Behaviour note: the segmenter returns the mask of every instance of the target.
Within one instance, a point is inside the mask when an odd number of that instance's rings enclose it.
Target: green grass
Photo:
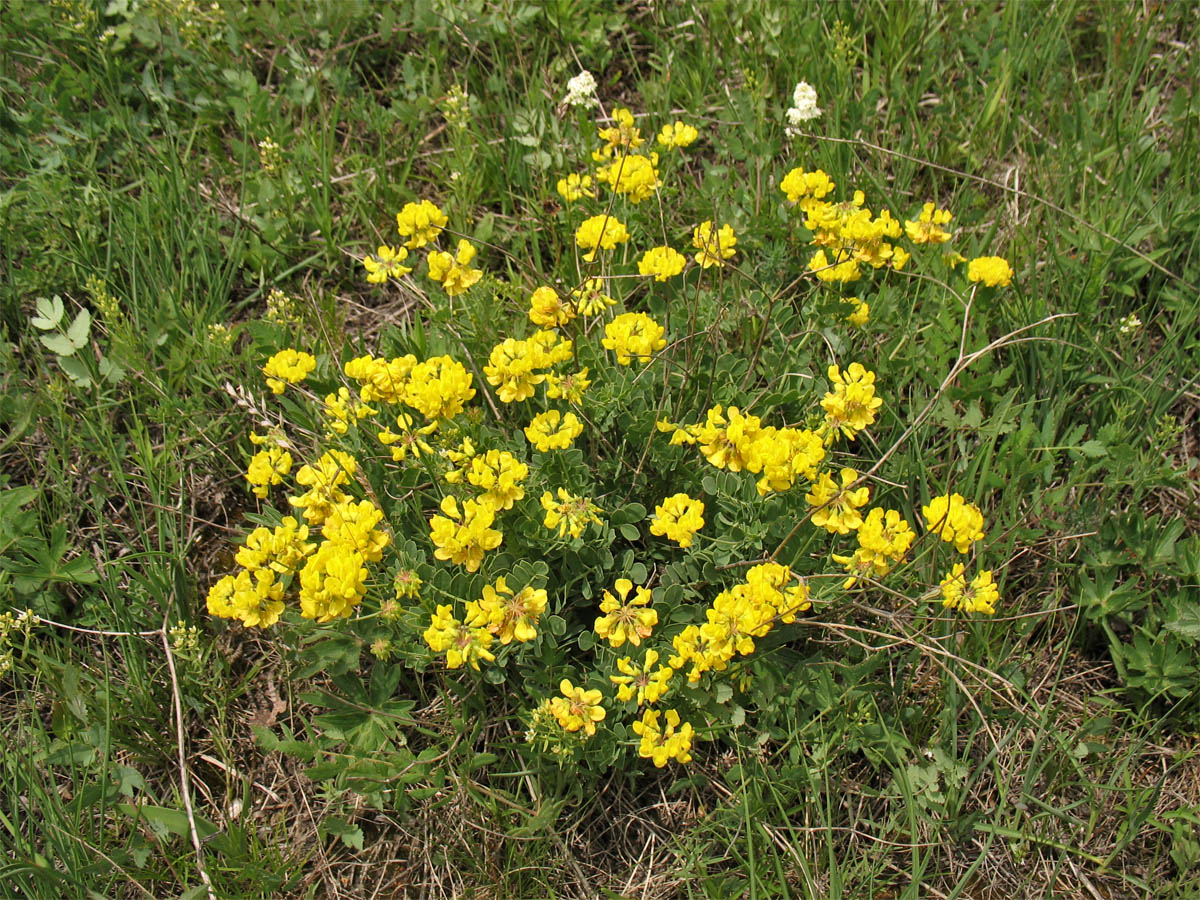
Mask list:
[[[219,896],[549,896],[869,898],[1063,896],[1190,898],[1199,891],[1197,610],[1200,606],[1200,382],[1200,107],[1194,98],[1200,21],[1186,4],[707,3],[485,2],[224,4],[211,20],[183,0],[120,4],[5,2],[0,23],[0,489],[37,488],[0,521],[0,605],[87,630],[148,633],[181,622],[199,627],[198,646],[176,652],[177,690],[159,636],[105,636],[46,626],[8,636],[13,666],[0,680],[0,895],[203,896],[202,867]],[[844,610],[823,610],[773,651],[779,677],[753,686],[746,726],[701,746],[689,768],[587,776],[520,766],[520,736],[464,682],[405,672],[391,688],[357,685],[390,760],[414,773],[379,796],[335,780],[310,780],[286,741],[343,709],[366,631],[352,629],[322,671],[288,638],[229,629],[204,613],[204,594],[255,506],[242,480],[244,433],[258,423],[263,349],[301,341],[329,352],[437,340],[410,319],[421,298],[366,286],[357,259],[390,235],[390,218],[407,199],[436,196],[461,231],[485,244],[489,275],[511,280],[506,315],[548,274],[574,277],[554,183],[580,156],[575,119],[556,108],[580,64],[597,75],[604,104],[700,124],[705,138],[663,200],[732,223],[770,288],[801,272],[790,248],[761,236],[784,231],[777,182],[792,165],[818,166],[904,216],[932,197],[955,212],[956,248],[968,256],[1003,251],[1018,271],[1012,290],[971,308],[969,349],[1052,315],[1061,316],[979,360],[952,383],[885,470],[915,498],[970,484],[989,517],[988,555],[1002,571],[1003,606],[995,620],[931,624],[869,595]],[[887,373],[884,433],[896,434],[932,400],[959,348],[961,309],[916,303],[909,281],[891,277],[872,299],[873,328],[844,341]],[[31,323],[39,296],[94,314],[84,358],[94,383],[73,384]],[[786,146],[782,114],[800,77],[816,86],[826,113],[807,140]],[[179,698],[194,814],[217,827],[197,857],[183,810],[174,705]],[[818,335],[782,347],[770,336],[761,361],[778,372],[826,358]],[[464,133],[445,128],[439,101],[455,83],[467,86],[476,111]],[[272,287],[298,298],[298,321],[280,325],[264,315]],[[491,339],[506,327],[497,312],[468,307],[470,332]],[[279,170],[264,172],[256,145],[269,136],[283,148]],[[232,346],[208,338],[213,324],[238,326]],[[118,302],[107,312],[87,281],[97,278]],[[1117,323],[1133,312],[1144,327],[1121,335]],[[123,49],[107,50],[99,32],[112,26]],[[1137,641],[1179,651],[1180,663]]]

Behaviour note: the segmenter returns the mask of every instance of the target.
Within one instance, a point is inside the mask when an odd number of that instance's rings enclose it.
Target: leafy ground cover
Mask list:
[[[1197,429],[1200,292],[1196,11],[1183,4],[650,4],[470,2],[202,4],[190,0],[5,2],[3,19],[0,556],[3,715],[0,893],[15,896],[1195,897],[1200,860],[1200,551]],[[353,542],[366,575],[338,604],[284,565],[248,616],[221,580],[247,567],[247,533],[301,522],[336,545],[295,479],[332,449],[355,457]],[[941,604],[955,562],[996,581],[995,614]],[[958,492],[984,523],[960,548],[939,539],[937,498]],[[893,509],[912,529],[911,543],[872,552],[852,518]],[[663,703],[622,696],[611,676],[636,678],[653,649],[670,683]],[[447,219],[426,247],[396,213],[432,201]],[[585,259],[590,216],[627,225],[630,238]],[[1011,283],[969,280],[966,260],[996,255],[1012,264]],[[736,605],[748,644],[696,636]],[[568,80],[591,71],[599,107],[568,104]],[[488,619],[504,578],[529,615]],[[701,527],[693,514],[654,509],[677,491],[704,502]],[[256,494],[245,475],[256,452],[277,451]],[[535,415],[577,413],[580,429],[537,430]],[[698,130],[686,147],[655,138],[679,121]],[[488,495],[494,518],[471,531],[467,507]],[[913,241],[923,232],[947,209],[947,243]],[[865,207],[872,234],[836,240]],[[412,355],[400,373],[376,378],[371,367]],[[841,268],[845,246],[861,257],[857,279]],[[386,408],[384,425],[356,410],[359,402]]]

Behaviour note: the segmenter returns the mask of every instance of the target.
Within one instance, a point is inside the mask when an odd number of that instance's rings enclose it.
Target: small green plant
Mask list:
[[[96,345],[91,354],[82,351],[93,343],[91,313],[84,307],[67,324],[64,305],[58,294],[49,299],[40,296],[37,301],[37,314],[30,320],[33,326],[44,333],[38,337],[43,346],[54,354],[60,368],[77,388],[86,389],[103,382],[117,383],[123,376],[123,370],[111,362]]]

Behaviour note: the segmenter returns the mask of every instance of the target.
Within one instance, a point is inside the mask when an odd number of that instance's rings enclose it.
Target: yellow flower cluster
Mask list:
[[[849,556],[834,554],[833,559],[844,566],[850,575],[842,585],[847,589],[852,588],[859,578],[878,578],[888,573],[896,563],[902,561],[915,539],[915,533],[898,511],[876,508],[871,510],[857,531],[858,548]]]
[[[282,483],[283,478],[290,473],[293,462],[292,454],[283,447],[276,444],[254,453],[248,465],[245,477],[252,487],[254,495],[260,498],[266,498],[270,487]],[[254,441],[255,436],[251,435],[251,440]]]
[[[542,371],[562,362],[572,359],[572,341],[561,339],[552,331],[540,330],[529,338],[521,340],[508,338],[493,348],[483,372],[488,382],[498,389],[496,394],[503,403],[510,403],[526,400],[535,393],[536,386],[546,380],[548,374]]]
[[[575,235],[576,245],[587,251],[582,258],[588,262],[594,262],[598,250],[612,250],[620,243],[628,242],[630,235],[624,224],[611,215],[599,214],[584,220],[577,229]]]
[[[637,204],[653,195],[662,183],[659,177],[657,166],[659,158],[657,153],[651,152],[648,157],[633,153],[622,155],[606,166],[599,166],[596,172],[596,182],[604,184],[608,184],[613,191],[624,196],[632,203]]]
[[[895,247],[886,240],[899,238],[903,233],[901,224],[886,209],[877,217],[873,217],[869,208],[864,207],[865,197],[862,191],[855,191],[853,200],[840,203],[817,201],[808,206],[804,223],[814,234],[812,243],[820,248],[810,260],[808,268],[822,281],[850,282],[861,277],[860,262],[877,269],[889,264],[897,271],[905,266],[910,255],[904,249]]]
[[[269,627],[277,622],[285,607],[283,600],[285,589],[284,578],[292,576],[300,563],[317,545],[308,541],[309,530],[307,525],[300,525],[294,517],[285,517],[280,525],[273,529],[260,526],[248,535],[242,547],[237,551],[236,560],[241,569],[236,575],[225,575],[209,589],[206,604],[209,613],[217,617],[239,619],[245,627]]]
[[[564,399],[571,404],[580,404],[583,394],[591,384],[588,375],[589,371],[588,367],[584,367],[578,372],[560,376],[554,373],[546,373],[546,396],[550,399]]]
[[[533,323],[544,328],[554,328],[569,323],[577,314],[577,309],[574,304],[564,303],[555,290],[547,286],[543,286],[536,289],[531,295],[529,317]]]
[[[798,613],[811,608],[808,586],[801,580],[792,585],[793,574],[789,568],[770,561],[751,568],[747,573],[745,581],[719,594],[705,613],[706,624],[688,626],[672,640],[675,654],[668,662],[673,669],[680,670],[691,664],[687,676],[689,682],[696,682],[707,671],[722,671],[736,655],[751,655],[755,649],[754,639],[764,637],[777,622],[793,623]]]
[[[572,295],[579,315],[586,316],[598,315],[615,304],[615,299],[606,294],[603,281],[598,278],[590,278],[585,280],[579,288],[572,291]]]
[[[731,226],[726,224],[715,229],[712,220],[707,220],[694,228],[692,246],[699,251],[695,256],[695,261],[705,269],[715,266],[724,266],[724,261],[734,257],[737,239]]]
[[[364,403],[382,402],[394,405],[401,403],[409,375],[417,363],[416,356],[410,354],[388,360],[369,356],[357,357],[344,364],[343,371],[346,376],[360,385],[360,397]]]
[[[570,173],[563,178],[558,179],[556,186],[557,191],[567,203],[572,203],[584,197],[594,198],[597,194],[593,184],[592,176],[587,174]]]
[[[991,570],[984,570],[967,583],[963,564],[957,562],[948,574],[940,582],[943,606],[950,609],[959,609],[967,613],[979,612],[989,615],[995,615],[995,604],[999,599],[999,593],[993,579]]]
[[[408,249],[418,249],[436,240],[448,223],[447,217],[436,205],[426,199],[416,203],[407,203],[396,216],[398,234],[406,239],[404,246]]]
[[[589,738],[596,733],[596,723],[604,720],[607,712],[602,705],[602,693],[598,690],[589,690],[573,685],[569,679],[563,679],[560,684],[561,696],[550,699],[549,709],[556,719],[560,727],[569,732],[577,732],[582,729]]]
[[[608,641],[613,648],[621,647],[627,640],[632,646],[639,646],[642,640],[650,635],[654,626],[658,623],[658,612],[648,607],[651,597],[651,590],[638,586],[633,600],[627,596],[634,588],[633,582],[626,578],[619,578],[614,583],[619,599],[606,589],[603,593],[600,609],[604,615],[595,619],[594,630],[599,637]]]
[[[642,665],[635,665],[630,657],[623,657],[617,660],[617,668],[622,674],[609,676],[611,682],[617,686],[617,699],[621,702],[635,701],[637,706],[654,703],[667,693],[676,670],[667,665],[656,667],[660,657],[659,651],[647,648]]]
[[[299,596],[302,616],[324,622],[351,615],[365,594],[368,574],[366,563],[379,561],[391,537],[374,527],[382,520],[383,512],[368,501],[354,502],[351,498],[334,503],[322,527],[323,541],[301,570]]]
[[[657,137],[658,144],[666,148],[682,148],[688,146],[698,139],[700,133],[695,127],[677,120],[674,124],[664,124]]]
[[[954,216],[947,210],[939,209],[931,202],[927,202],[916,220],[906,220],[904,224],[907,236],[914,244],[941,243],[949,241],[952,235],[941,226],[948,224]]]
[[[488,503],[496,512],[511,509],[515,501],[522,499],[525,494],[523,483],[529,472],[528,466],[520,462],[508,452],[493,449],[473,457],[466,472],[468,482],[483,491],[479,501]]]
[[[613,110],[611,118],[614,124],[608,127],[598,128],[598,136],[605,144],[600,148],[592,153],[593,158],[597,163],[611,159],[620,152],[627,152],[639,148],[644,142],[637,127],[632,113],[628,108],[618,107]]]
[[[466,239],[460,239],[454,256],[445,251],[431,251],[428,256],[428,274],[431,279],[441,284],[448,296],[453,297],[461,295],[482,278],[482,271],[469,267],[477,251]]]
[[[875,421],[875,413],[882,405],[883,400],[875,395],[875,373],[866,370],[860,363],[854,362],[843,373],[833,364],[828,369],[827,374],[835,389],[826,394],[820,403],[826,414],[822,430],[827,440],[831,441],[840,433],[850,440],[854,440],[857,434]]]
[[[681,717],[677,710],[668,708],[663,715],[663,724],[659,722],[659,710],[647,709],[640,720],[632,723],[632,730],[641,737],[638,753],[640,757],[650,759],[657,768],[663,768],[672,758],[683,765],[693,760],[690,753],[694,736],[693,726],[687,722],[681,723]]]
[[[980,282],[989,287],[1009,285],[1014,274],[1012,268],[1004,258],[996,256],[974,258],[969,262],[967,276],[970,282]]]
[[[984,537],[984,519],[980,508],[968,502],[958,492],[933,498],[930,503],[922,507],[922,516],[925,521],[927,530],[940,536],[943,541],[954,544],[956,550],[960,553],[967,553],[972,544]]]
[[[315,526],[321,526],[331,513],[334,505],[350,499],[341,489],[357,471],[357,461],[349,454],[339,450],[330,450],[321,456],[316,464],[306,464],[298,472],[295,480],[299,485],[308,489],[305,493],[289,498],[290,505],[303,511],[304,518]]]
[[[532,641],[537,635],[536,624],[546,608],[548,600],[547,591],[527,586],[515,593],[507,584],[505,576],[500,576],[493,585],[486,585],[483,589],[483,596],[477,605],[483,614],[487,630],[499,638],[501,644],[508,645],[514,640],[521,642]]]
[[[346,435],[351,426],[360,420],[377,414],[378,410],[360,402],[353,401],[348,388],[341,386],[337,392],[326,395],[322,412],[326,428],[326,436],[332,439],[334,435]]]
[[[274,394],[282,394],[288,384],[299,384],[316,368],[316,361],[312,354],[289,348],[277,353],[270,357],[262,369],[268,386]]]
[[[393,248],[387,245],[380,245],[375,254],[369,254],[362,260],[364,268],[368,271],[367,279],[368,283],[382,284],[387,282],[389,278],[397,279],[412,272],[412,267],[403,265],[408,256],[408,249],[403,246]]]
[[[760,417],[742,414],[739,408],[716,405],[708,411],[705,424],[677,425],[664,421],[657,423],[660,431],[672,433],[671,444],[696,444],[711,465],[738,473],[743,470],[762,475],[756,485],[760,496],[789,489],[799,476],[811,481],[816,478],[817,467],[824,458],[826,451],[821,437],[812,431],[787,427],[762,426]]]
[[[484,553],[499,546],[503,538],[502,533],[492,528],[496,511],[488,501],[464,500],[461,511],[454,496],[445,496],[440,505],[441,515],[434,515],[430,521],[431,539],[435,546],[435,558],[465,566],[469,572],[476,572],[481,564]]]
[[[394,432],[388,427],[378,433],[378,440],[386,446],[390,447],[392,460],[396,462],[406,461],[410,454],[417,459],[423,454],[429,454],[433,452],[431,445],[425,441],[425,437],[433,434],[438,428],[437,421],[419,427],[413,417],[406,413],[397,413],[395,421],[399,432]]]
[[[702,500],[694,499],[685,493],[677,493],[665,499],[662,504],[656,506],[650,529],[651,534],[665,537],[676,542],[682,548],[690,547],[695,533],[706,524],[703,518],[704,506]]]
[[[802,211],[807,212],[826,196],[833,191],[836,185],[825,172],[820,169],[810,172],[798,167],[789,171],[782,180],[780,187],[789,202],[800,205]]]
[[[842,468],[840,472],[840,486],[828,472],[822,472],[805,498],[809,505],[815,507],[811,521],[818,527],[824,527],[829,533],[846,534],[861,527],[863,520],[858,510],[869,502],[869,488],[864,485],[855,489],[850,487],[860,477],[854,469]]]
[[[431,618],[431,623],[422,636],[430,648],[436,653],[445,653],[447,669],[461,668],[465,663],[478,672],[480,659],[491,662],[496,658],[489,648],[493,641],[493,635],[483,624],[484,618],[477,608],[469,610],[467,623],[454,618],[452,605],[439,605]]]
[[[602,341],[602,345],[616,354],[618,365],[629,365],[635,357],[641,363],[648,363],[652,355],[666,346],[663,327],[642,312],[620,314],[605,326],[605,336]]]
[[[472,376],[461,363],[448,356],[438,356],[417,364],[410,373],[402,399],[405,404],[420,412],[431,420],[448,420],[461,413],[466,403],[474,397],[476,392],[471,385]]]
[[[562,413],[558,410],[552,409],[537,415],[524,430],[525,435],[537,451],[545,453],[557,449],[567,449],[573,441],[583,430],[583,426],[573,412]]]
[[[652,275],[657,282],[665,282],[668,278],[681,273],[686,262],[686,258],[681,254],[668,246],[659,246],[650,249],[645,252],[639,261],[638,266],[639,273],[643,275]]]
[[[548,491],[544,492],[540,501],[545,514],[543,525],[548,529],[557,532],[560,538],[569,534],[572,539],[579,537],[590,523],[602,524],[598,514],[604,511],[588,498],[574,495],[560,487],[557,491],[558,500]]]

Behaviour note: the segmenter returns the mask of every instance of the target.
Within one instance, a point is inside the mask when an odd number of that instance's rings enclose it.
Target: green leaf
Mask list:
[[[1077,448],[1088,458],[1100,458],[1108,455],[1108,450],[1106,445],[1100,440],[1093,439],[1085,442]]]
[[[1183,638],[1190,641],[1200,641],[1200,602],[1190,601],[1185,601],[1180,603],[1173,618],[1164,625],[1166,629]]]
[[[92,385],[90,374],[85,363],[81,359],[73,357],[63,357],[58,357],[59,365],[77,387],[88,388]]]
[[[70,357],[77,349],[66,336],[59,334],[53,334],[40,336],[41,343],[50,351],[61,357]]]
[[[627,523],[620,526],[619,530],[622,536],[627,540],[632,542],[640,540],[640,532],[636,526]]]
[[[41,330],[51,330],[57,327],[63,316],[64,312],[63,304],[59,296],[55,295],[51,300],[40,296],[37,300],[36,305],[38,315],[31,320],[31,324]]]
[[[91,322],[91,315],[87,309],[81,309],[68,328],[66,334],[67,338],[75,349],[79,349],[87,345]]]
[[[339,838],[345,847],[352,849],[363,850],[364,835],[360,827],[352,824],[339,817],[328,817],[323,820],[319,827],[319,832],[323,837],[335,836]]]

